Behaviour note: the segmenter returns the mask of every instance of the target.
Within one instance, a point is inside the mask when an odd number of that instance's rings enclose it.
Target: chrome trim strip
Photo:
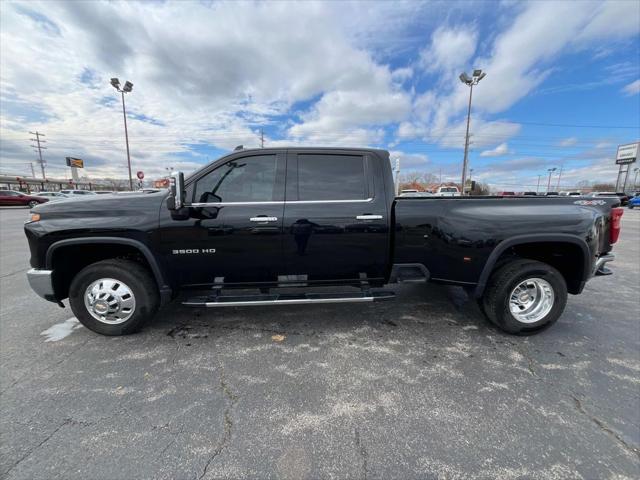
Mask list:
[[[212,207],[235,206],[233,205],[240,206],[265,205],[282,205],[286,202],[282,201],[266,201],[262,202],[224,202],[202,203],[193,203],[185,206],[194,207]]]
[[[29,284],[36,294],[47,300],[51,300],[54,294],[54,291],[52,281],[52,277],[53,271],[51,270],[37,269],[33,268],[27,271],[27,277]]]
[[[356,216],[356,219],[359,220],[380,220],[383,218],[382,215],[377,215],[371,214],[369,215],[360,215]]]
[[[263,223],[271,222],[275,222],[279,219],[276,217],[269,217],[265,216],[261,217],[259,216],[257,217],[251,217],[249,220],[252,222],[265,222]]]
[[[204,203],[192,203],[184,206],[193,207],[211,207],[236,206],[268,205],[304,204],[322,204],[326,203],[330,204],[341,203],[365,203],[373,201],[373,197],[368,199],[346,200],[327,200],[283,201],[274,201],[252,202],[226,202]]]
[[[290,203],[295,204],[311,204],[334,203],[365,203],[373,201],[373,198],[368,198],[366,199],[340,200],[311,200],[299,201],[301,200],[295,201],[285,201],[286,204]]]
[[[232,302],[183,302],[183,305],[188,306],[222,307],[231,306],[253,306],[278,305],[286,304],[293,305],[297,304],[326,303],[360,303],[373,302],[375,297],[356,297],[354,298],[337,298],[315,299],[299,299],[277,300],[238,301]]]

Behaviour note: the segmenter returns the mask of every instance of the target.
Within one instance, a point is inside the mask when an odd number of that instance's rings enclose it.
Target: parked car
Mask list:
[[[32,208],[42,203],[48,202],[50,200],[42,196],[25,194],[21,192],[10,190],[0,190],[0,206],[28,206]]]
[[[615,258],[610,252],[620,233],[621,208],[617,199],[604,197],[597,202],[567,197],[514,197],[508,202],[496,197],[452,197],[396,198],[388,151],[374,149],[270,148],[236,151],[200,169],[185,180],[182,172],[173,173],[171,190],[125,196],[88,197],[81,202],[54,202],[36,207],[25,227],[33,267],[27,274],[30,285],[42,298],[59,304],[68,297],[73,314],[89,329],[105,335],[124,335],[138,330],[165,304],[182,293],[183,305],[200,308],[358,302],[394,299],[394,291],[379,289],[388,283],[421,281],[463,286],[479,302],[488,319],[502,329],[513,334],[535,333],[553,324],[564,311],[568,294],[579,294],[592,276],[612,273],[604,266]],[[333,286],[333,292],[308,290],[316,286]],[[355,286],[360,290],[345,292],[343,286]],[[236,289],[256,289],[249,295]]]
[[[511,191],[504,191],[497,194],[500,196],[515,196],[515,192]]]
[[[527,196],[536,196],[538,195],[537,192],[529,191],[527,191],[522,193],[524,194],[522,195]]]
[[[460,192],[457,186],[441,186],[439,187],[438,187],[435,193],[436,196],[446,197],[450,197],[461,196]]]
[[[61,190],[60,192],[66,195],[71,197],[80,196],[96,195],[96,191],[82,190],[74,189],[71,189],[67,190]]]
[[[412,192],[402,192],[400,196],[404,198],[409,197],[428,197],[433,196],[433,194],[428,192],[414,191]]]
[[[559,196],[559,193],[557,192],[552,191],[551,192],[547,192],[546,191],[545,196]]]
[[[630,197],[628,194],[621,192],[593,192],[589,195],[592,197],[617,197],[620,201],[622,206],[626,206],[628,204]]]
[[[61,200],[68,198],[70,196],[59,192],[47,192],[41,191],[43,192],[38,192],[38,196],[42,197],[47,198],[52,201]]]
[[[582,194],[581,192],[577,191],[563,191],[559,192],[560,197],[561,196],[581,196]]]
[[[102,190],[97,190],[96,189],[95,194],[101,195],[108,194],[112,194],[116,193],[114,191]]]
[[[630,199],[629,200],[627,205],[629,209],[632,209],[637,207],[640,208],[640,196],[637,195]]]

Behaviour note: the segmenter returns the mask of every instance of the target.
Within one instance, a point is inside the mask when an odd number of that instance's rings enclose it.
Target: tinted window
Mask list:
[[[357,200],[367,198],[364,160],[363,156],[347,155],[323,155],[301,154],[298,158],[298,200]]]
[[[262,155],[242,158],[227,162],[197,181],[195,189],[194,202],[199,203],[228,202],[252,202],[273,201],[276,178],[277,159],[276,155]]]

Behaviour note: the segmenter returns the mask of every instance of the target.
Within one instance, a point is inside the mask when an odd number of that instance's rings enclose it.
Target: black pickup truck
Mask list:
[[[555,322],[564,310],[568,293],[579,294],[591,276],[612,273],[604,266],[614,258],[610,252],[619,235],[621,211],[618,199],[569,197],[395,197],[388,151],[371,149],[285,148],[235,151],[185,178],[180,173],[173,175],[171,190],[127,196],[97,196],[79,201],[52,202],[35,207],[25,227],[31,254],[30,286],[43,298],[61,304],[67,298],[76,317],[89,329],[107,335],[129,334],[139,329],[163,305],[179,295],[187,306],[209,307],[373,301],[393,298],[394,293],[381,287],[394,282],[431,282],[462,286],[474,297],[489,320],[507,332],[521,334],[537,332]]]

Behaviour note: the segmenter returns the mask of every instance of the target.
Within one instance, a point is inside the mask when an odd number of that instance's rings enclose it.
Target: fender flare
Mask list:
[[[73,245],[98,244],[117,244],[130,246],[135,248],[141,252],[147,261],[151,269],[159,290],[162,306],[170,300],[172,295],[172,291],[162,270],[151,250],[143,243],[135,239],[116,237],[88,237],[84,238],[76,238],[61,240],[54,243],[47,249],[45,260],[46,269],[53,270],[53,255],[58,248]]]
[[[585,240],[574,235],[568,234],[530,234],[511,237],[500,242],[491,253],[484,266],[474,292],[475,298],[481,298],[489,278],[499,257],[508,249],[517,245],[529,243],[546,243],[550,242],[563,243],[569,243],[580,247],[583,257],[583,283],[587,280],[589,275],[591,264],[590,260],[591,256],[589,246]]]

